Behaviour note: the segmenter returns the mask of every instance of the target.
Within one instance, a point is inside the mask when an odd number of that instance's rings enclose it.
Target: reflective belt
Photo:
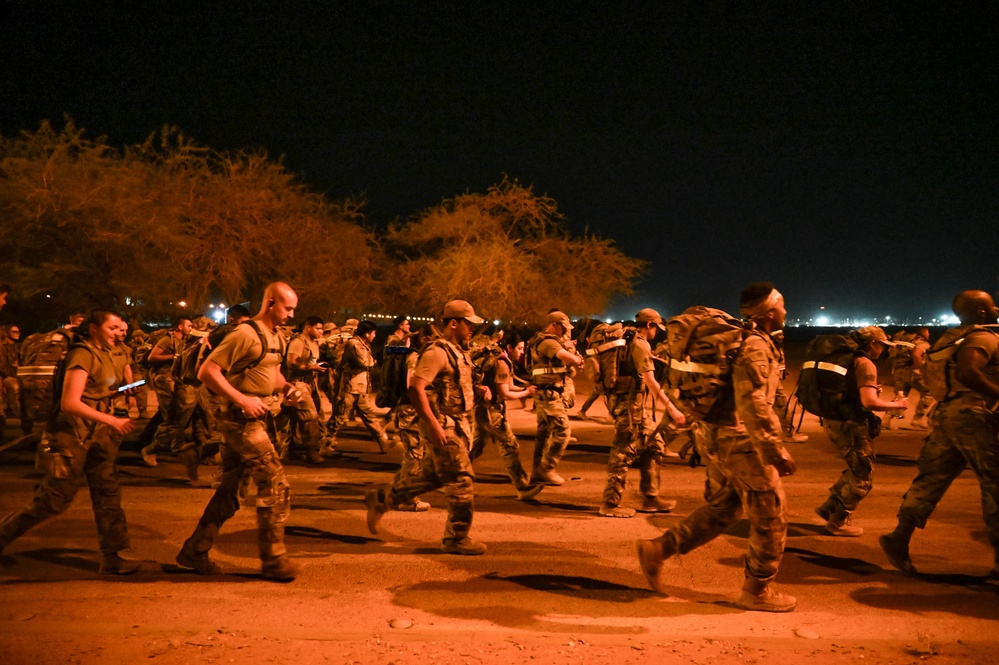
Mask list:
[[[54,376],[58,367],[54,365],[43,365],[41,366],[23,366],[17,368],[17,376]]]
[[[689,361],[682,361],[670,358],[669,363],[670,368],[679,371],[684,372],[715,375],[719,375],[723,373],[719,365],[713,364],[698,363]]]
[[[845,376],[848,372],[848,368],[833,363],[810,361],[806,361],[802,366],[802,370],[807,369],[818,369],[835,372],[836,373]]]
[[[555,367],[551,368],[540,368],[532,370],[532,376],[546,375],[551,374],[564,374],[567,372],[567,368],[563,367]]]
[[[585,353],[589,356],[597,355],[616,347],[626,346],[627,342],[625,339],[621,338],[600,345],[594,348],[587,348]]]

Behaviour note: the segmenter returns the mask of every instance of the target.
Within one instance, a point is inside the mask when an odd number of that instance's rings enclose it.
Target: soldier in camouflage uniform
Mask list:
[[[792,611],[796,603],[794,597],[778,593],[771,584],[777,573],[786,540],[786,499],[780,478],[794,473],[795,464],[781,442],[780,423],[772,408],[779,379],[779,355],[770,336],[772,331],[783,327],[786,314],[783,297],[770,283],[756,283],[743,290],[740,300],[743,317],[752,324],[734,363],[732,375],[734,394],[733,410],[716,422],[696,421],[694,431],[698,449],[707,466],[707,478],[704,495],[707,503],[657,539],[637,542],[638,556],[643,571],[653,589],[662,592],[660,576],[664,562],[675,554],[683,554],[709,542],[724,532],[745,514],[750,523],[749,552],[745,560],[745,582],[737,604],[744,609],[777,612]]]
[[[65,361],[59,412],[46,426],[39,448],[37,466],[46,474],[35,489],[35,495],[31,504],[6,516],[0,523],[0,552],[21,535],[44,520],[68,510],[84,478],[89,488],[102,556],[98,574],[128,575],[139,570],[139,562],[121,557],[121,552],[129,548],[129,538],[115,463],[121,438],[134,428],[133,421],[125,417],[116,417],[112,412],[112,397],[116,396],[119,383],[110,351],[116,345],[121,318],[109,312],[95,311],[82,326],[86,336],[78,339],[71,345]]]
[[[148,354],[149,372],[153,390],[157,398],[159,415],[161,424],[169,420],[169,411],[175,388],[175,382],[172,371],[174,360],[180,352],[184,340],[193,328],[193,322],[189,317],[180,316],[175,319],[173,326],[167,334],[160,338]],[[142,461],[148,466],[154,467],[158,465],[155,454],[157,444],[155,440],[141,450]]]
[[[994,564],[989,573],[990,578],[999,579],[999,418],[995,406],[999,400],[999,334],[993,329],[971,327],[997,323],[999,312],[991,296],[983,291],[970,290],[959,293],[953,302],[953,311],[961,320],[962,327],[947,331],[934,347],[934,351],[964,337],[953,358],[943,368],[949,390],[947,395],[934,411],[931,418],[931,429],[917,460],[919,472],[904,496],[898,515],[898,524],[893,531],[879,538],[879,543],[894,567],[911,574],[916,572],[909,554],[909,542],[916,528],[925,528],[927,520],[954,480],[970,465],[981,484],[982,511],[990,543],[994,551]]]
[[[557,310],[547,315],[546,327],[529,340],[531,380],[537,391],[534,397],[534,403],[537,420],[536,440],[533,458],[533,468],[530,478],[530,483],[557,486],[566,481],[557,471],[558,464],[564,454],[571,437],[571,426],[563,396],[569,369],[583,366],[583,358],[573,350],[567,349],[564,341],[573,328],[567,316],[562,312]]]
[[[867,496],[873,487],[875,452],[874,438],[877,434],[878,419],[875,415],[869,420],[834,420],[826,417],[822,421],[823,429],[847,467],[830,489],[827,499],[814,510],[826,522],[825,531],[830,535],[846,537],[859,537],[864,529],[851,523],[851,516],[863,498]],[[866,413],[891,409],[906,409],[909,405],[905,398],[888,401],[881,398],[881,386],[877,383],[878,373],[874,362],[891,343],[882,329],[876,326],[866,326],[851,333],[851,337],[857,342],[860,352],[854,359],[853,372],[847,375],[856,382],[854,394]]]
[[[128,344],[129,348],[130,362],[130,367],[134,382],[143,379],[147,382],[134,391],[134,396],[139,418],[144,418],[148,407],[148,396],[151,389],[149,373],[142,370],[137,361],[135,350],[144,343],[148,335],[142,329],[136,329],[132,331],[131,340]]]
[[[377,534],[378,524],[385,513],[399,505],[409,503],[415,496],[444,487],[448,515],[443,542],[443,551],[450,554],[479,555],[485,552],[487,546],[468,537],[473,518],[474,472],[468,455],[471,433],[470,415],[476,391],[488,400],[492,395],[487,387],[473,387],[471,360],[466,348],[477,325],[484,323],[467,301],[455,300],[445,305],[442,321],[444,327],[442,338],[428,345],[421,353],[410,381],[409,396],[420,420],[420,435],[426,440],[428,456],[424,459],[419,476],[397,477],[389,489],[370,490],[365,496],[368,529]]]
[[[320,452],[323,445],[324,431],[319,415],[321,405],[318,382],[318,375],[330,369],[324,362],[320,362],[319,340],[323,333],[323,320],[311,315],[305,321],[302,331],[294,336],[289,343],[286,358],[289,381],[293,382],[301,397],[294,406],[282,408],[276,423],[279,439],[284,439],[279,446],[282,456],[286,451],[286,447],[290,445],[293,433],[297,430],[301,436],[301,445],[306,449],[306,460],[312,464],[322,464],[324,460]]]
[[[231,330],[204,362],[198,376],[208,389],[223,398],[215,418],[224,440],[221,451],[223,476],[193,533],[185,542],[176,559],[179,565],[203,575],[218,575],[222,569],[210,559],[209,554],[224,523],[235,514],[240,505],[240,488],[244,477],[249,476],[256,485],[257,531],[263,578],[289,581],[300,574],[304,566],[288,557],[284,541],[284,526],[290,512],[290,486],[267,430],[266,417],[277,411],[282,401],[293,400],[294,386],[284,380],[280,367],[284,353],[284,341],[277,329],[293,316],[298,297],[288,284],[271,283],[265,290],[261,310],[249,325],[240,325]]]
[[[16,325],[7,325],[0,336],[0,377],[2,377],[2,385],[0,389],[4,395],[3,404],[0,404],[0,412],[5,411],[7,415],[16,416],[20,413],[20,402],[19,397],[20,385],[17,379],[18,358],[20,337],[20,328]],[[4,415],[0,413],[0,419]]]
[[[608,393],[608,404],[616,427],[609,456],[607,479],[599,514],[606,517],[629,518],[635,515],[636,510],[620,505],[626,484],[628,467],[637,463],[641,476],[640,485],[643,501],[640,511],[648,513],[668,512],[675,507],[676,501],[659,498],[660,482],[659,468],[663,453],[646,403],[650,394],[653,400],[652,408],[654,413],[656,401],[662,400],[670,420],[680,426],[684,425],[686,418],[665,393],[656,379],[650,343],[659,329],[666,330],[661,317],[654,309],[646,308],[638,312],[635,319],[637,330],[626,348],[626,359],[618,368],[620,376],[631,380],[617,382],[621,391]]]
[[[372,387],[370,372],[376,364],[370,348],[378,329],[373,322],[365,320],[360,322],[354,335],[346,342],[341,363],[342,373],[338,407],[330,431],[331,445],[335,447],[337,434],[351,419],[355,408],[368,432],[375,440],[382,454],[392,445],[385,432],[383,420],[375,411],[371,405],[369,397]]]
[[[926,352],[930,347],[929,341],[930,335],[928,327],[921,327],[912,335],[904,334],[905,340],[899,341],[900,334],[896,334],[893,338],[897,345],[891,349],[892,375],[896,398],[905,397],[914,389],[920,393],[920,399],[916,406],[910,426],[919,429],[925,429],[927,425],[925,418],[932,408],[934,401],[923,379],[922,368]],[[890,427],[891,418],[903,419],[905,415],[905,411],[893,410],[886,413],[885,425]]]
[[[506,400],[527,398],[535,394],[536,390],[533,385],[521,391],[513,390],[513,366],[524,354],[525,343],[512,334],[503,336],[506,340],[502,352],[494,356],[486,352],[488,358],[482,369],[482,384],[490,389],[490,400],[480,396],[476,401],[474,412],[473,439],[469,457],[472,462],[480,457],[489,441],[496,442],[505,466],[520,500],[530,499],[542,491],[544,484],[531,484],[520,460],[519,444],[511,425],[506,417]]]

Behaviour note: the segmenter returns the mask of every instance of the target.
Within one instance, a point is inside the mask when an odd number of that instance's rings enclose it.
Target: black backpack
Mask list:
[[[873,414],[861,404],[855,376],[854,362],[856,357],[862,354],[857,343],[851,337],[840,335],[822,335],[810,341],[805,350],[806,359],[800,372],[795,395],[802,407],[807,411],[822,418],[841,421],[868,422]]]
[[[375,403],[378,408],[394,408],[400,404],[408,403],[408,391],[407,380],[409,355],[418,351],[406,345],[393,345],[383,347],[383,362],[381,368],[381,378],[379,388],[375,398]]]

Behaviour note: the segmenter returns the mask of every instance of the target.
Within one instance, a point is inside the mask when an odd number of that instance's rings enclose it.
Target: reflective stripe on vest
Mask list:
[[[550,368],[540,368],[532,370],[532,376],[544,375],[559,374],[564,374],[568,371],[566,367],[552,367]]]
[[[17,368],[17,376],[54,376],[58,367],[54,365],[41,365],[39,366],[23,366]]]
[[[712,364],[699,363],[688,361],[681,361],[671,358],[669,361],[670,368],[679,371],[683,372],[716,375],[720,375],[722,373],[720,365]]]
[[[614,340],[600,345],[595,348],[587,348],[585,353],[589,356],[597,355],[616,347],[626,346],[627,342],[624,338]]]
[[[848,368],[832,363],[811,361],[807,361],[802,365],[802,369],[817,369],[831,371],[844,376],[848,374]]]

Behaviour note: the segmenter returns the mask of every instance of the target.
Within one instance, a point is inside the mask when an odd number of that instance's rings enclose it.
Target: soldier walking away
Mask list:
[[[880,431],[880,418],[870,412],[908,408],[908,401],[904,398],[889,401],[881,398],[881,388],[877,380],[877,369],[874,363],[891,343],[883,330],[876,326],[867,326],[850,333],[859,348],[853,360],[853,368],[847,373],[848,391],[844,399],[857,402],[868,416],[865,420],[838,420],[823,418],[822,423],[824,431],[848,466],[830,489],[828,498],[814,510],[826,522],[825,531],[832,536],[859,537],[864,529],[851,524],[851,516],[861,501],[872,490],[875,455],[874,439]]]
[[[745,513],[750,523],[749,551],[745,559],[745,581],[737,605],[748,610],[780,612],[792,611],[797,603],[793,597],[777,592],[772,585],[783,554],[787,532],[786,503],[781,477],[793,474],[797,467],[781,442],[781,426],[772,406],[780,376],[780,359],[769,333],[783,327],[786,316],[783,296],[769,283],[757,283],[743,289],[740,300],[741,312],[748,325],[734,362],[731,378],[733,399],[712,422],[697,420],[693,429],[697,445],[706,465],[705,504],[659,538],[637,541],[637,551],[642,570],[653,589],[662,592],[661,573],[664,562],[674,555],[686,553],[720,536]]]
[[[286,345],[278,329],[293,317],[298,298],[293,289],[285,283],[277,282],[266,286],[260,311],[250,322],[235,327],[208,356],[197,376],[211,392],[221,397],[216,415],[217,425],[223,436],[221,481],[193,533],[185,542],[175,559],[179,565],[203,575],[218,575],[222,569],[208,556],[222,527],[240,507],[240,488],[245,475],[256,484],[257,530],[263,577],[283,581],[292,580],[300,574],[304,565],[288,557],[284,541],[284,527],[290,512],[290,486],[267,430],[266,417],[277,412],[282,402],[290,399],[295,387],[279,371]]]
[[[917,573],[909,555],[909,543],[916,528],[924,529],[928,519],[954,480],[970,465],[981,486],[983,516],[994,555],[994,564],[988,575],[999,580],[999,417],[995,406],[999,403],[999,333],[995,327],[999,314],[992,297],[984,291],[969,290],[959,293],[953,301],[953,310],[960,320],[962,326],[947,331],[928,353],[925,368],[927,383],[941,401],[932,414],[930,431],[917,460],[919,472],[904,496],[898,514],[898,523],[893,531],[879,537],[879,543],[893,566],[910,574]]]
[[[655,309],[645,308],[638,312],[635,320],[636,328],[626,334],[627,343],[616,355],[618,368],[615,388],[607,395],[609,408],[615,425],[615,432],[609,456],[607,478],[599,514],[604,517],[629,518],[635,515],[636,510],[620,505],[626,484],[628,467],[636,463],[641,473],[640,486],[643,502],[639,510],[648,513],[670,512],[677,502],[660,498],[660,465],[664,449],[656,435],[656,430],[646,404],[651,394],[653,415],[657,401],[661,400],[670,419],[679,426],[684,425],[686,418],[665,393],[656,379],[651,343],[659,330],[665,330],[662,318]]]
[[[359,415],[363,424],[378,446],[380,453],[384,454],[391,445],[384,428],[383,420],[374,409],[371,404],[369,395],[372,390],[371,370],[376,364],[370,347],[377,333],[377,327],[372,321],[364,320],[359,323],[353,336],[346,342],[341,363],[342,375],[340,379],[339,396],[335,417],[329,430],[330,446],[336,448],[336,435],[352,418],[355,410]]]
[[[927,429],[926,417],[933,407],[934,401],[923,379],[923,366],[926,352],[930,347],[930,335],[928,327],[921,327],[914,333],[910,334],[905,331],[901,331],[892,336],[892,341],[896,344],[888,351],[891,358],[892,376],[896,398],[907,397],[913,389],[920,393],[920,398],[916,405],[910,427],[921,429]],[[893,410],[886,413],[884,424],[889,429],[893,418],[904,419],[905,411]]]
[[[179,316],[175,319],[173,327],[154,344],[147,357],[152,388],[157,396],[159,424],[169,422],[169,413],[175,389],[175,381],[172,370],[174,361],[179,354],[184,340],[193,328],[193,321],[185,316]],[[158,466],[155,452],[159,443],[164,440],[157,441],[154,434],[154,441],[141,449],[141,458],[146,465],[152,467]]]
[[[377,533],[379,522],[387,511],[411,503],[415,496],[444,487],[448,513],[442,548],[445,553],[465,555],[482,555],[486,550],[486,545],[469,538],[474,511],[474,473],[468,453],[472,434],[470,418],[476,391],[487,401],[492,395],[487,387],[474,388],[472,377],[473,364],[466,349],[477,325],[484,323],[469,303],[462,300],[453,300],[445,305],[442,317],[443,330],[442,337],[428,345],[421,352],[410,380],[410,401],[418,416],[421,436],[426,442],[427,454],[422,462],[419,475],[397,475],[390,488],[369,490],[364,499],[367,509],[367,525],[371,533]]]
[[[56,392],[59,408],[44,429],[36,466],[45,473],[29,505],[6,516],[0,523],[0,552],[26,531],[49,518],[68,510],[83,480],[88,485],[100,544],[101,560],[98,573],[104,575],[129,575],[139,570],[139,562],[120,555],[130,547],[126,519],[121,503],[121,492],[115,462],[121,438],[135,427],[128,417],[116,417],[112,411],[112,398],[117,395],[119,385],[110,351],[115,346],[121,319],[110,311],[94,311],[82,325],[82,337],[75,337],[59,370]]]
[[[528,356],[532,382],[537,391],[533,399],[537,421],[536,441],[533,457],[533,468],[530,478],[530,483],[558,486],[566,481],[557,471],[558,464],[565,452],[571,437],[571,426],[563,396],[569,369],[583,366],[583,359],[579,354],[567,348],[564,340],[569,336],[573,328],[566,314],[557,310],[548,314],[545,328],[533,336],[528,343]]]

